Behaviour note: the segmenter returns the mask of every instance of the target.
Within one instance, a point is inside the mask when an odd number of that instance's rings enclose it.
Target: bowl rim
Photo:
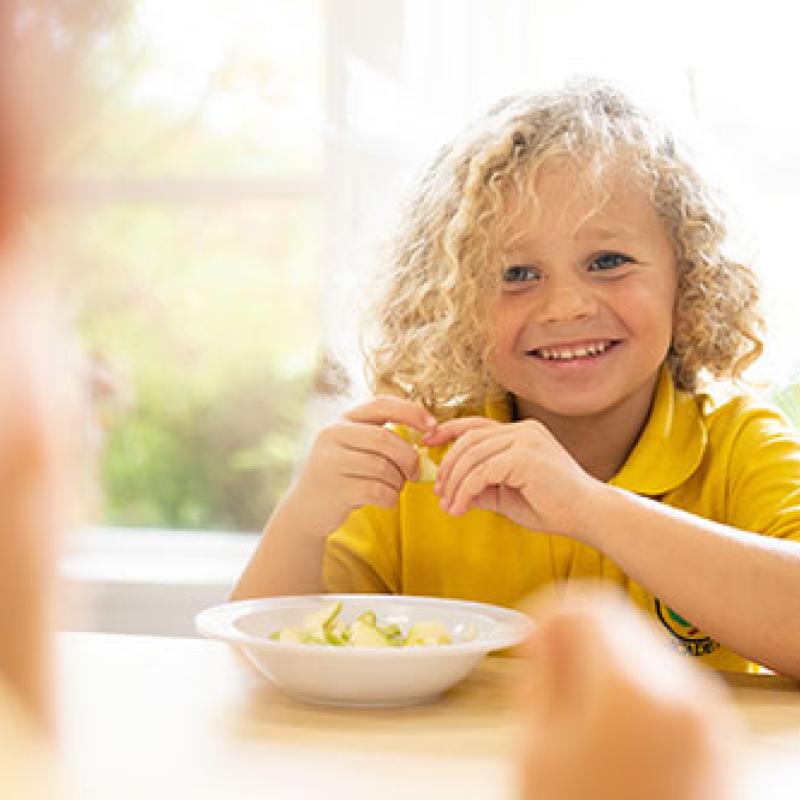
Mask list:
[[[331,657],[351,657],[355,654],[376,658],[418,658],[422,655],[434,657],[462,654],[485,653],[518,645],[532,633],[534,626],[533,620],[522,612],[487,603],[449,598],[396,594],[318,593],[232,601],[207,608],[195,616],[195,628],[202,636],[268,652],[318,654],[327,654]],[[313,605],[337,601],[348,602],[365,602],[377,605],[388,603],[411,605],[439,605],[490,619],[498,624],[498,631],[489,637],[434,647],[380,647],[372,646],[344,647],[307,643],[280,642],[246,633],[236,627],[236,622],[244,616],[264,609],[295,606],[299,603]]]

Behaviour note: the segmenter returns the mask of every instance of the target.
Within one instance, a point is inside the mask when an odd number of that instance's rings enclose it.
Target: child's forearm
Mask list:
[[[311,594],[323,591],[321,569],[325,539],[315,530],[307,530],[308,522],[286,497],[278,506],[267,524],[257,547],[231,595],[231,600],[298,594]]]
[[[710,635],[740,654],[783,673],[800,676],[800,543],[749,533],[713,522],[606,485],[587,506],[584,541],[612,558],[626,573]]]

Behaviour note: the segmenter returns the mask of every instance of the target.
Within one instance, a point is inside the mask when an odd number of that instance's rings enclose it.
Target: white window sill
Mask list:
[[[69,630],[180,636],[194,636],[193,617],[202,609],[225,600],[257,543],[258,537],[252,534],[120,528],[91,528],[76,533],[71,539],[60,570],[66,584],[67,604],[60,626]]]

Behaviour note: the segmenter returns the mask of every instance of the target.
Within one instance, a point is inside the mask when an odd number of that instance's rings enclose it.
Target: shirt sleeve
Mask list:
[[[800,541],[800,435],[779,414],[768,409],[759,409],[748,414],[732,445],[729,466],[729,492],[728,496],[729,522],[737,528],[775,537]]]
[[[328,537],[323,556],[322,574],[325,591],[335,593],[401,593],[400,538],[400,512],[398,508],[386,509],[373,506],[365,506],[354,511],[340,528]]]

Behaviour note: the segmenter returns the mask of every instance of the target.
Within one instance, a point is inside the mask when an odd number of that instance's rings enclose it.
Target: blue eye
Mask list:
[[[628,263],[633,263],[633,259],[623,254],[611,252],[599,255],[592,259],[590,263],[590,270],[595,271],[605,271],[614,269]]]
[[[539,280],[539,271],[532,267],[523,265],[515,265],[505,269],[502,274],[502,280],[504,283],[517,284],[535,281]]]

